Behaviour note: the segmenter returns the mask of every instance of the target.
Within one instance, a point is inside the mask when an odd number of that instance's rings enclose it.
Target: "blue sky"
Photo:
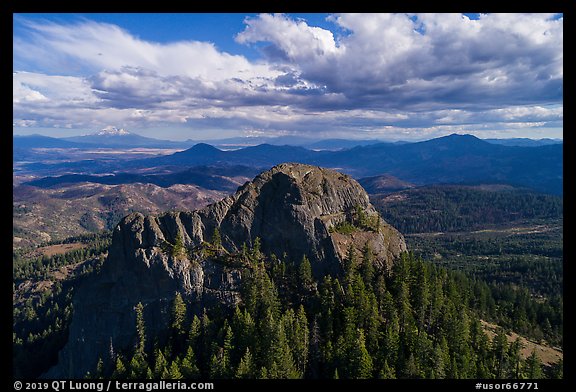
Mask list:
[[[315,138],[337,137],[391,140],[421,140],[453,133],[471,133],[483,138],[500,137],[563,138],[563,16],[551,14],[490,14],[484,15],[430,14],[15,14],[13,41],[13,134],[39,133],[56,137],[91,133],[111,125],[147,136],[166,139],[213,139],[236,136],[301,136]]]

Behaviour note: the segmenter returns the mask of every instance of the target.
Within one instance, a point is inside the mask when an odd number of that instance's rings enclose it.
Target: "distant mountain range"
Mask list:
[[[490,143],[504,145],[509,146],[532,147],[555,144],[562,144],[564,140],[558,139],[552,139],[548,138],[540,139],[518,138],[512,138],[508,139],[482,139]]]
[[[258,170],[251,167],[243,166],[210,167],[202,166],[198,166],[181,171],[170,173],[144,175],[135,173],[123,173],[104,175],[73,174],[51,177],[45,177],[35,180],[26,182],[25,185],[29,185],[41,188],[47,188],[69,184],[89,182],[93,183],[109,185],[132,184],[136,183],[149,184],[153,184],[165,188],[178,184],[195,185],[207,189],[212,190],[232,192],[236,190],[239,185],[258,174]],[[237,181],[241,178],[241,182]]]
[[[107,127],[100,131],[89,135],[69,137],[63,139],[63,140],[85,144],[97,145],[103,147],[138,147],[161,148],[170,148],[181,147],[187,144],[184,142],[178,142],[167,140],[163,140],[141,136],[127,131],[123,129],[118,129],[114,127]],[[190,146],[192,143],[188,143]]]
[[[108,148],[188,148],[198,144],[209,144],[224,150],[235,150],[264,144],[277,145],[286,145],[303,147],[312,150],[340,150],[383,142],[379,140],[365,140],[327,139],[319,140],[297,137],[242,137],[200,141],[194,141],[189,139],[185,141],[176,141],[156,139],[142,136],[120,129],[106,129],[87,135],[59,138],[50,137],[36,134],[24,136],[14,134],[13,145],[15,149],[44,148],[93,148],[97,147]],[[406,142],[394,142],[402,144]]]
[[[201,143],[215,146],[222,150],[235,150],[265,144],[280,146],[288,145],[302,147],[311,150],[326,150],[335,151],[349,149],[360,146],[365,146],[384,143],[397,145],[415,143],[413,142],[399,141],[389,142],[380,140],[368,139],[361,140],[336,138],[330,139],[316,139],[292,136],[270,137],[239,137],[210,140],[195,141],[190,139],[183,141],[164,140],[142,136],[116,127],[107,127],[99,131],[85,135],[62,138],[56,138],[36,134],[24,136],[14,134],[13,143],[14,148],[92,148],[96,147],[123,148],[135,148],[139,147],[158,148],[188,148]],[[563,144],[562,139],[548,139],[511,138],[509,139],[482,139],[490,143],[511,146],[534,147],[553,144]]]
[[[539,142],[546,145],[514,146],[505,144],[530,144],[524,139],[511,139],[505,143],[489,142],[470,135],[452,135],[416,143],[377,143],[336,150],[312,150],[299,146],[262,144],[234,150],[223,150],[205,143],[199,143],[185,150],[169,155],[133,160],[100,162],[95,160],[82,162],[59,163],[58,169],[68,165],[77,173],[127,172],[162,166],[239,165],[253,167],[264,170],[283,162],[297,162],[333,168],[359,178],[386,174],[415,185],[446,183],[465,184],[495,183],[526,187],[542,192],[557,194],[563,193],[563,144],[544,139]],[[41,137],[14,137],[14,146],[37,146],[39,141],[55,147],[69,148],[71,143],[95,146],[94,140],[137,140],[141,147],[149,139],[118,131],[108,134],[83,136],[85,142]],[[342,140],[328,142],[323,147],[334,147],[346,145]],[[47,169],[51,164],[33,163]],[[113,146],[116,141],[105,146]]]
[[[558,194],[562,194],[563,164],[563,144],[556,144],[534,147],[517,147],[489,143],[470,135],[454,135],[421,142],[401,144],[383,143],[357,147],[339,151],[311,151],[302,147],[286,146],[275,146],[267,144],[231,151],[223,151],[206,144],[198,144],[187,150],[170,155],[133,161],[129,163],[135,167],[142,167],[164,165],[181,165],[188,166],[221,164],[244,165],[268,168],[283,162],[298,162],[334,168],[352,175],[357,178],[385,174],[389,174],[416,185],[439,183],[502,183],[527,187],[544,192]]]
[[[94,147],[94,145],[71,141],[60,138],[56,138],[35,134],[31,135],[13,135],[13,149],[17,150],[20,149],[45,148],[83,148]]]
[[[352,148],[358,146],[362,146],[384,142],[381,140],[372,140],[342,139],[335,138],[333,139],[326,139],[318,140],[310,138],[306,138],[290,136],[285,136],[281,137],[242,137],[214,140],[198,141],[202,143],[213,145],[223,150],[231,150],[238,149],[265,144],[280,146],[286,145],[302,147],[312,150],[333,150],[333,151]],[[405,142],[394,142],[397,143],[407,143]]]
[[[363,146],[377,144],[384,142],[377,140],[358,140],[336,139],[326,139],[315,142],[303,145],[304,148],[315,150],[332,150],[334,151],[347,149],[352,148],[359,146]],[[395,142],[391,144],[403,144],[407,142]]]
[[[113,128],[107,128],[92,134],[62,138],[56,138],[33,134],[35,135],[21,136],[15,135],[13,139],[13,147],[17,149],[32,148],[95,148],[99,147],[114,148],[186,148],[196,144],[191,141],[180,142],[168,140],[163,140],[141,136],[121,129]]]

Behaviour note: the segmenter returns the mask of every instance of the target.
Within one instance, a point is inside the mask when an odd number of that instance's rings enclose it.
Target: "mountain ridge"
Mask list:
[[[336,151],[313,151],[300,147],[265,144],[234,150],[222,150],[205,143],[200,143],[182,151],[158,157],[135,159],[122,162],[63,162],[51,167],[70,167],[88,172],[102,172],[136,170],[165,165],[182,166],[215,165],[248,165],[264,170],[283,162],[297,162],[334,168],[358,178],[389,174],[416,185],[424,185],[436,183],[499,183],[530,188],[539,192],[563,194],[563,144],[553,144],[533,147],[511,146],[490,143],[474,136],[453,134],[448,136],[415,143],[379,143]],[[49,170],[50,165],[42,164],[43,171]],[[28,167],[40,164],[31,163]]]
[[[556,144],[532,147],[507,146],[490,143],[471,135],[462,135],[454,134],[447,136],[422,142],[402,144],[379,143],[340,151],[311,151],[302,147],[262,145],[231,151],[223,151],[214,147],[210,149],[203,147],[201,153],[195,154],[194,147],[185,151],[161,157],[144,159],[131,162],[136,167],[159,164],[187,165],[224,163],[229,164],[245,164],[257,166],[266,169],[282,162],[291,161],[334,168],[359,178],[379,175],[387,173],[408,182],[420,185],[435,183],[467,183],[471,182],[504,183],[519,186],[526,186],[539,191],[559,194],[563,193],[562,174],[563,144]]]
[[[169,322],[165,309],[177,291],[187,297],[197,313],[206,305],[217,303],[232,307],[238,303],[240,285],[245,268],[225,263],[216,257],[195,252],[174,251],[175,244],[182,244],[183,249],[199,249],[219,230],[222,248],[216,252],[227,256],[241,251],[245,242],[254,247],[260,238],[263,252],[289,258],[298,263],[305,255],[309,258],[314,276],[340,273],[346,250],[370,244],[374,254],[374,266],[387,269],[406,248],[403,236],[391,226],[378,219],[378,227],[372,231],[360,228],[353,233],[342,234],[333,230],[338,224],[351,219],[355,211],[363,212],[365,218],[379,216],[369,201],[368,196],[356,181],[346,175],[330,170],[303,164],[282,164],[262,173],[238,189],[236,193],[200,210],[188,212],[173,212],[149,217],[135,212],[124,218],[114,230],[112,244],[100,274],[79,288],[74,300],[75,308],[67,344],[60,353],[58,365],[47,372],[46,377],[83,377],[109,349],[112,344],[117,351],[132,346],[135,337],[133,309],[138,302],[143,303],[147,314],[147,331],[152,337],[166,329]],[[170,252],[165,251],[166,244],[173,244]]]

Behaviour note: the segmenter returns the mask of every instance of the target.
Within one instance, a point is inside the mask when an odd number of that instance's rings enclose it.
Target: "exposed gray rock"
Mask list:
[[[348,248],[352,246],[360,251],[367,242],[375,253],[375,265],[383,268],[390,265],[399,253],[406,250],[404,239],[398,231],[382,221],[378,231],[357,231],[348,235],[331,232],[331,228],[347,219],[359,208],[368,217],[376,217],[377,213],[363,188],[349,176],[330,170],[304,164],[281,164],[261,174],[238,189],[236,193],[201,210],[190,212],[171,212],[156,216],[144,216],[136,212],[124,218],[114,230],[112,244],[100,274],[80,287],[74,299],[74,313],[67,345],[60,353],[59,363],[45,375],[49,378],[79,378],[95,368],[98,358],[108,356],[111,341],[116,350],[135,345],[135,306],[139,301],[143,304],[147,330],[150,336],[161,335],[169,323],[170,306],[176,292],[181,292],[197,313],[204,307],[219,304],[233,306],[239,302],[239,291],[243,270],[225,265],[211,258],[203,258],[196,254],[172,256],[166,249],[166,243],[174,244],[179,236],[187,249],[193,249],[210,240],[216,228],[220,231],[224,248],[229,252],[239,251],[244,243],[251,247],[257,237],[261,238],[263,252],[284,256],[299,262],[305,254],[310,259],[315,276],[338,273]]]

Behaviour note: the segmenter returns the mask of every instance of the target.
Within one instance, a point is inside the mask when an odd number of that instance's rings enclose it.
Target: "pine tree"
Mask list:
[[[189,346],[184,357],[181,362],[181,371],[183,378],[188,379],[196,379],[200,377],[200,373],[198,368],[196,364],[196,360],[192,346]]]
[[[365,346],[365,339],[362,330],[357,330],[357,338],[351,350],[350,378],[363,379],[371,378],[373,369],[373,361]]]
[[[358,203],[355,208],[355,212],[356,224],[358,227],[362,228],[366,227],[367,223],[367,219],[366,214]]]
[[[523,347],[519,337],[509,346],[508,352],[509,364],[509,378],[518,379],[520,378],[520,366],[522,361],[521,356],[521,351]]]
[[[129,368],[128,375],[129,373],[129,378],[136,379],[145,377],[146,373],[146,370],[148,366],[146,361],[142,353],[136,351],[133,356],[129,364]]]
[[[200,331],[200,337],[199,342],[197,345],[198,365],[200,369],[202,374],[209,374],[209,369],[206,368],[209,363],[210,359],[210,355],[212,347],[212,325],[213,323],[208,316],[205,307],[201,318]]]
[[[267,362],[269,365],[269,372],[268,376],[271,378],[277,378],[288,379],[299,378],[299,374],[295,364],[284,328],[284,323],[279,322],[273,323],[273,327],[271,339],[270,351]]]
[[[145,349],[146,337],[145,324],[143,314],[143,306],[140,301],[135,307],[136,315],[136,329],[138,340],[136,344],[136,353],[143,357],[145,356]]]
[[[431,289],[429,307],[430,305],[429,314],[429,330],[428,332],[437,330],[440,328],[439,323],[442,313],[442,306],[444,303],[444,296],[442,278],[440,275],[436,274],[431,280]]]
[[[212,237],[212,244],[215,250],[220,251],[222,248],[222,241],[219,229],[217,228],[215,228]]]
[[[254,378],[254,364],[251,352],[247,347],[245,352],[241,359],[236,372],[235,377],[239,379],[249,379]]]
[[[400,333],[402,333],[409,329],[409,325],[412,324],[412,313],[409,298],[409,288],[408,283],[404,281],[398,284],[398,288],[396,300],[396,307],[398,315],[399,325],[400,329]]]
[[[246,308],[253,317],[258,320],[262,320],[267,311],[270,311],[275,319],[278,319],[280,308],[280,303],[277,288],[266,272],[263,263],[255,267],[246,283],[244,287],[243,298]]]
[[[541,362],[539,358],[536,353],[534,348],[531,354],[526,360],[525,365],[525,377],[529,379],[539,379],[543,378],[543,374],[542,369]]]
[[[264,367],[261,367],[257,378],[260,379],[268,379],[269,377],[269,373],[266,367],[262,366]]]
[[[170,373],[169,367],[164,367],[163,371],[160,377],[162,379],[170,379],[171,376]]]
[[[380,371],[378,375],[378,378],[383,379],[396,379],[396,375],[394,369],[394,368],[389,366],[387,361],[385,360],[383,367]]]
[[[167,371],[167,368],[168,364],[164,355],[160,349],[156,347],[155,352],[154,378],[165,378]]]
[[[221,362],[221,366],[223,371],[222,374],[222,378],[231,378],[233,373],[231,365],[231,359],[232,352],[234,348],[232,343],[234,339],[232,330],[230,326],[226,325],[224,333],[224,338],[222,354]]]
[[[469,378],[474,376],[473,371],[473,367],[474,363],[472,354],[470,351],[470,339],[469,318],[465,308],[462,304],[457,311],[458,316],[453,324],[454,332],[453,337],[449,337],[449,339],[453,339],[453,348],[455,353],[454,357],[456,358],[459,368],[459,373],[461,378]]]
[[[313,282],[312,271],[311,265],[309,259],[304,255],[300,264],[298,276],[299,280],[299,285],[301,293],[305,293],[310,290]]]
[[[248,248],[246,243],[245,241],[242,245],[241,252],[241,256],[243,261],[250,261],[249,258],[249,253]]]
[[[413,278],[411,288],[410,286],[411,303],[416,315],[416,321],[419,332],[424,328],[426,320],[426,311],[428,310],[430,298],[428,280],[426,270],[424,264],[420,259],[414,265],[414,270],[412,273]]]
[[[173,301],[171,315],[171,328],[173,332],[176,336],[181,336],[185,334],[184,325],[185,320],[186,316],[186,305],[180,293],[181,292],[177,292]]]
[[[434,348],[432,360],[431,379],[442,379],[446,377],[445,370],[445,364],[447,358],[445,353],[441,344],[436,344]],[[447,343],[443,337],[446,348],[447,351]]]
[[[348,369],[350,360],[348,340],[341,334],[332,345],[331,341],[326,342],[324,353],[325,357],[325,362],[330,364],[334,367],[340,369],[340,373],[346,378],[350,378],[348,373],[352,373]]]
[[[369,291],[366,295],[364,304],[362,324],[364,328],[366,337],[366,344],[372,354],[376,353],[380,350],[379,343],[381,332],[382,319],[378,312],[378,307],[376,297],[373,292]]]
[[[371,248],[368,242],[366,242],[363,251],[362,261],[361,268],[361,273],[364,283],[367,287],[371,287],[374,279],[374,256]]]
[[[460,374],[455,355],[451,359],[449,366],[447,368],[447,378],[452,379],[461,379]]]
[[[375,284],[374,285],[374,292],[376,296],[378,302],[380,314],[382,311],[382,305],[384,297],[384,295],[388,292],[384,276],[385,275],[381,273],[377,275]]]
[[[385,360],[387,360],[390,365],[393,366],[397,363],[398,358],[398,354],[400,351],[400,342],[399,327],[398,318],[394,315],[392,319],[387,323],[384,335],[384,339],[381,350],[384,355]]]
[[[123,379],[127,377],[127,372],[125,367],[120,357],[117,357],[115,365],[115,368],[112,374],[112,378],[115,379]]]
[[[256,237],[254,241],[250,256],[252,262],[254,263],[258,262],[262,259],[263,255],[261,251],[261,241],[260,237]]]
[[[323,336],[328,340],[332,340],[333,322],[333,317],[336,300],[334,291],[333,290],[333,283],[331,277],[327,274],[324,278],[320,286],[320,304],[322,311],[318,318],[315,319],[318,329],[323,331]],[[320,336],[318,330],[318,339]]]
[[[407,378],[420,378],[420,371],[417,362],[413,353],[410,353],[408,360],[405,365],[404,373]]]
[[[209,369],[209,374],[211,379],[221,379],[222,377],[223,369],[222,369],[220,357],[221,357],[221,348],[215,345],[213,352],[214,350],[214,352],[210,358]]]
[[[322,355],[320,347],[320,329],[318,321],[318,316],[315,316],[310,333],[309,356],[309,363],[310,375],[312,379],[316,379],[320,377],[320,370],[319,366],[322,359]]]
[[[231,327],[227,324],[227,320],[225,320],[224,325],[219,333],[223,340],[223,345],[221,348],[216,342],[212,342],[212,346],[211,350],[212,354],[210,358],[210,378],[223,379],[232,377],[233,373],[230,357],[233,349],[232,342],[234,338]]]
[[[167,379],[175,380],[180,379],[184,378],[183,377],[180,371],[177,361],[172,361],[169,370]]]
[[[351,243],[349,247],[348,247],[346,259],[344,261],[344,280],[348,285],[352,281],[352,277],[353,277],[356,271],[357,265],[357,260],[356,251]]]
[[[172,257],[176,258],[177,259],[183,258],[186,256],[186,252],[181,234],[179,232],[176,237],[174,245],[173,245],[170,253]]]
[[[98,379],[102,379],[104,376],[104,369],[103,362],[101,358],[99,358],[97,364],[96,368],[95,377],[94,378]]]
[[[195,347],[195,346],[198,342],[199,337],[201,332],[201,324],[200,319],[196,316],[198,315],[194,315],[192,321],[189,331],[188,336],[187,344],[190,346]]]
[[[420,331],[422,332],[416,334],[415,341],[415,345],[413,351],[417,366],[419,370],[419,376],[423,378],[430,378],[430,366],[431,368],[430,359],[434,354],[434,347],[432,339],[425,331]]]
[[[505,331],[501,328],[499,328],[497,333],[492,342],[493,370],[495,377],[499,379],[503,378],[506,373],[507,369],[507,364],[508,360],[507,355],[507,351],[508,345]]]
[[[308,360],[309,338],[308,322],[304,308],[301,304],[295,317],[294,330],[294,334],[293,332],[294,339],[291,343],[292,350],[297,370],[303,378]]]
[[[231,323],[233,334],[235,338],[235,350],[238,355],[243,354],[248,347],[253,347],[256,343],[255,334],[256,336],[256,324],[247,309],[241,311],[239,307],[236,307]],[[238,360],[238,358],[233,358],[235,364]]]

